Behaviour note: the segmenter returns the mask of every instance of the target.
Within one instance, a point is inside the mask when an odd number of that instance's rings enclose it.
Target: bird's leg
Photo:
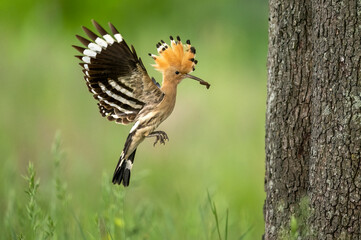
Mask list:
[[[154,147],[159,140],[160,142],[160,144],[165,144],[165,140],[169,141],[169,139],[167,135],[164,131],[155,131],[151,133],[146,137],[156,137],[156,139],[153,145]]]

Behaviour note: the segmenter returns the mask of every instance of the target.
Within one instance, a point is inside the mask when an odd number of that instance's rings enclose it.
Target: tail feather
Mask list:
[[[130,181],[130,177],[131,173],[130,169],[128,169],[126,168],[124,172],[123,183],[124,187],[129,186]]]
[[[127,158],[129,159],[124,159],[124,157],[125,155],[123,150],[122,154],[119,160],[114,172],[113,178],[112,180],[113,184],[121,184],[121,182],[124,186],[125,187],[129,186],[131,173],[131,169],[133,164],[136,151],[136,149],[135,149],[132,154]]]

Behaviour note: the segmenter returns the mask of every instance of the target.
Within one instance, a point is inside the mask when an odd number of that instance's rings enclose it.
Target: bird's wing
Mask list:
[[[101,38],[84,26],[83,29],[88,36],[93,41],[90,41],[80,36],[76,35],[79,40],[86,48],[76,46],[72,46],[84,55],[77,57],[83,62],[79,64],[83,67],[84,77],[89,90],[98,102],[99,110],[103,117],[107,117],[108,120],[123,124],[127,124],[134,121],[139,113],[146,105],[158,103],[163,99],[164,94],[156,84],[155,80],[150,78],[141,60],[137,55],[133,45],[130,49],[125,41],[113,25],[109,23],[110,28],[113,35],[108,34],[96,21],[92,20],[93,24],[100,34]]]

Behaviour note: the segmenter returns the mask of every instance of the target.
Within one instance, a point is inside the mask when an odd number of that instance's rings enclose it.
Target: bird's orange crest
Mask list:
[[[149,54],[155,61],[156,65],[153,65],[158,71],[163,72],[167,69],[171,67],[175,68],[179,72],[187,74],[195,70],[194,66],[197,64],[197,60],[195,60],[195,55],[196,51],[194,47],[192,47],[189,40],[186,41],[186,45],[183,45],[178,35],[175,41],[171,35],[170,37],[171,41],[171,47],[166,43],[162,40],[163,41],[157,43],[156,45],[159,56],[151,54]]]

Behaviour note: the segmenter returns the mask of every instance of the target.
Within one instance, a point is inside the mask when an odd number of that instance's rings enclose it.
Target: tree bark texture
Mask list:
[[[361,80],[361,1],[307,0],[296,0],[286,1],[270,0],[268,72],[268,85],[266,123],[266,165],[265,188],[267,195],[264,207],[265,227],[264,239],[361,239]]]

